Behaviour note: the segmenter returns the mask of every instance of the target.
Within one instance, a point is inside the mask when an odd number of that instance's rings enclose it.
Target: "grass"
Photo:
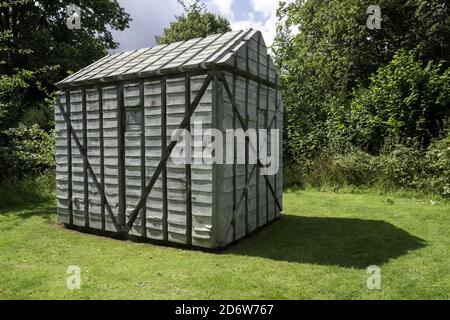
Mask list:
[[[0,299],[312,299],[450,299],[450,204],[371,194],[352,194],[289,189],[284,194],[285,214],[281,220],[220,254],[184,250],[153,245],[126,242],[80,233],[62,228],[56,224],[54,202],[48,201],[38,204],[0,209]],[[70,291],[66,287],[66,270],[69,265],[78,265],[81,269],[81,290]],[[381,266],[382,290],[368,290],[366,286],[367,275],[366,268],[371,265]]]
[[[0,185],[0,210],[8,207],[17,206],[24,204],[38,204],[55,198],[54,192],[55,186],[55,179],[56,181],[55,173],[51,172],[37,177],[33,177],[23,180],[7,182],[2,182]]]

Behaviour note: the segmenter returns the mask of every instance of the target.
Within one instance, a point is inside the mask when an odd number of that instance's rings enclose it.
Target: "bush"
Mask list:
[[[445,197],[450,197],[450,133],[445,139],[438,141],[434,142],[429,148],[425,155],[425,158],[428,164],[425,169],[426,169],[426,175],[428,178],[426,181],[426,189],[434,190],[440,194]]]
[[[283,187],[285,188],[289,188],[291,187],[296,188],[300,188],[304,186],[304,183],[306,171],[304,170],[304,166],[301,165],[297,163],[290,163],[285,165],[283,168]]]
[[[381,170],[378,182],[388,189],[393,189],[397,187],[416,189],[421,189],[426,178],[424,169],[427,164],[424,158],[424,152],[419,150],[401,145],[398,145],[390,152],[377,157],[381,165]]]
[[[40,175],[55,169],[54,144],[54,132],[53,130],[48,133],[35,124],[29,127],[21,125],[17,128],[10,129],[3,132],[1,136],[0,153],[0,184],[7,180],[21,179],[30,176]]]
[[[406,52],[400,51],[386,67],[379,68],[376,74],[370,78],[371,83],[367,89],[361,89],[357,91],[351,104],[350,123],[350,135],[354,145],[375,154],[380,152],[381,147],[385,145],[387,139],[395,139],[400,143],[406,145],[412,141],[426,148],[434,138],[438,138],[445,126],[445,121],[450,115],[450,68],[444,69],[442,64],[430,62],[425,65],[417,59],[414,51]]]
[[[331,154],[323,154],[312,161],[305,176],[305,183],[312,186],[317,187],[329,186],[334,188],[346,186],[357,186],[357,187],[373,185],[378,175],[379,168],[374,158],[368,154],[361,151],[355,150],[346,154],[329,153]]]
[[[11,182],[6,182],[0,185],[0,209],[11,207],[27,203],[27,204],[40,203],[47,201],[53,201],[55,198],[55,173],[51,171],[41,176],[29,177],[24,179]]]
[[[443,197],[450,197],[450,135],[444,139],[434,141],[428,149],[423,150],[416,148],[397,145],[384,149],[383,153],[377,156],[358,150],[354,150],[345,154],[333,153],[323,153],[311,161],[299,161],[294,164],[288,164],[284,171],[285,187],[309,185],[315,187],[341,188],[346,187],[360,187],[376,188],[388,191],[403,189],[418,191],[423,194],[437,194]]]

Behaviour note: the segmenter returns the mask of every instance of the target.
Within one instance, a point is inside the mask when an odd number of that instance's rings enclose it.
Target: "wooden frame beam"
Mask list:
[[[239,112],[238,108],[228,84],[227,80],[222,72],[219,72],[215,74],[219,82],[223,83],[226,92],[229,98],[232,103],[232,107],[233,111],[238,119],[244,131],[248,131],[248,125],[243,118]],[[264,178],[268,187],[274,198],[276,204],[280,211],[282,211],[282,207],[272,186],[267,176],[263,175]],[[257,166],[262,167],[264,166],[261,163],[258,158],[257,162]],[[280,105],[276,106],[275,115],[279,108],[279,106]],[[271,126],[267,128],[270,130]],[[273,123],[274,119],[270,122]]]
[[[172,141],[167,147],[167,151],[166,153],[159,163],[152,177],[145,190],[145,196],[140,199],[135,208],[130,214],[130,218],[126,225],[125,230],[126,233],[129,233],[140,211],[145,204],[146,200],[151,192],[156,182],[172,152],[178,141]],[[178,129],[186,129],[190,121],[192,115],[200,102],[200,101],[214,77],[213,75],[209,74],[205,79],[200,90],[199,91],[193,101],[190,105],[190,110],[186,114],[181,123]]]
[[[66,122],[72,135],[72,137],[81,155],[86,162],[87,168],[90,175],[93,180],[94,184],[101,196],[104,200],[106,208],[111,219],[116,229],[120,233],[124,232],[121,227],[118,223],[114,216],[110,206],[98,180],[88,159],[87,155],[84,151],[83,147],[80,142],[78,137],[73,129],[70,119],[69,115],[65,111],[63,106],[59,99],[56,102],[56,103]]]

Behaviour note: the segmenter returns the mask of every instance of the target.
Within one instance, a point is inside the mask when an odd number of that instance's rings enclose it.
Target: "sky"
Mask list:
[[[120,43],[119,48],[113,51],[127,51],[147,47],[151,47],[155,45],[155,36],[162,34],[164,28],[168,26],[170,22],[174,20],[175,15],[183,13],[183,7],[175,0],[117,0],[123,8],[124,6],[126,12],[130,14],[133,20],[130,24],[130,28],[122,32],[113,32],[114,40]],[[271,45],[275,36],[276,10],[278,7],[279,0],[203,0],[209,11],[227,18],[231,23],[232,30],[237,30],[251,28],[259,30],[262,32],[267,45]]]

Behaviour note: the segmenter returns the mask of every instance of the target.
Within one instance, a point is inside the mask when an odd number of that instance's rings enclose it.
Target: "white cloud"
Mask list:
[[[154,36],[162,34],[164,27],[168,26],[169,22],[174,20],[174,14],[180,14],[183,10],[176,0],[165,0],[162,6],[160,0],[119,0],[119,4],[125,7],[126,11],[131,14],[133,20],[130,25],[130,28],[122,32],[113,31],[114,39],[120,43],[120,48],[116,51],[122,51],[136,49],[155,45]],[[248,0],[253,7],[253,10],[239,17],[245,16],[245,18],[235,18],[239,15],[232,10],[240,4],[236,1],[243,1],[241,0],[204,0],[207,6],[209,11],[222,16],[230,20],[232,29],[235,30],[251,28],[258,30],[262,32],[267,45],[271,46],[276,33],[276,24],[277,20],[276,13],[280,0]],[[288,4],[295,0],[287,0]]]
[[[276,13],[280,0],[248,0],[253,8],[253,12],[249,12],[244,19],[236,19],[233,10],[233,5],[234,1],[242,1],[240,0],[206,0],[205,2],[209,11],[222,16],[230,20],[232,29],[237,30],[251,28],[256,29],[262,32],[267,45],[271,45],[276,34]],[[263,17],[263,19],[257,19],[257,14]]]
[[[266,17],[270,17],[274,14],[275,14],[278,7],[280,1],[278,0],[251,0],[251,4],[253,5],[255,11],[256,11],[262,14]]]
[[[264,37],[267,46],[271,46],[276,35],[276,25],[277,19],[276,12],[278,8],[280,0],[250,0],[255,12],[263,16],[265,18],[259,21],[253,13],[248,14],[248,18],[244,20],[231,20],[232,28],[236,30],[240,29],[251,28],[261,31]],[[286,2],[293,2],[291,0]]]
[[[234,14],[232,9],[232,5],[234,0],[207,0],[205,3],[210,11],[217,13],[222,16],[230,20],[234,20]]]
[[[181,14],[183,9],[176,0],[166,0],[162,6],[160,0],[119,0],[119,4],[124,7],[126,12],[130,14],[133,20],[130,24],[130,28],[123,31],[113,31],[114,40],[120,43],[120,47],[116,50],[110,51],[125,51],[149,47],[155,45],[155,37],[163,33],[164,28],[168,26],[170,21],[173,21],[176,14]]]

